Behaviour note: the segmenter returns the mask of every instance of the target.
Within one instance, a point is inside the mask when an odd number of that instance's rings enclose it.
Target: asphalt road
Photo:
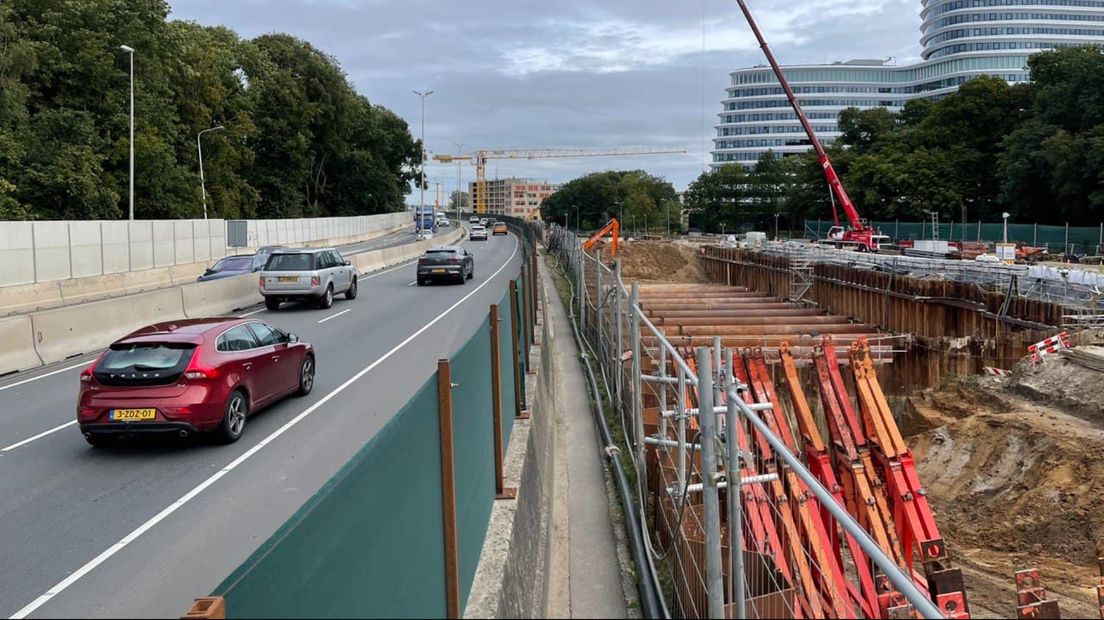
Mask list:
[[[227,447],[200,440],[131,441],[105,450],[88,447],[73,424],[79,373],[87,358],[0,380],[0,561],[0,618],[28,612],[33,617],[180,617],[195,597],[206,595],[259,546],[380,429],[435,370],[437,359],[454,354],[471,336],[520,268],[520,247],[513,235],[464,244],[476,255],[475,277],[465,285],[415,286],[413,264],[362,277],[357,301],[338,299],[329,311],[289,305],[275,313],[256,308],[246,312],[296,334],[316,345],[319,371],[313,393],[305,398],[290,398],[250,418],[241,441]]]

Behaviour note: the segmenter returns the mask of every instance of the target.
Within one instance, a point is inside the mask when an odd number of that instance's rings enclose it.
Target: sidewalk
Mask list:
[[[549,312],[557,338],[552,371],[558,382],[557,391],[562,400],[558,403],[556,485],[553,503],[549,613],[552,618],[627,618],[628,614],[617,541],[610,515],[610,497],[607,493],[605,460],[600,456],[600,440],[590,407],[586,378],[565,306],[556,291],[552,271],[540,260],[542,280],[549,288]]]

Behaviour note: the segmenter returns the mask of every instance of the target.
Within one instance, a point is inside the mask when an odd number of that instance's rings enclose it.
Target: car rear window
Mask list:
[[[214,271],[230,271],[247,270],[251,268],[252,258],[247,256],[245,257],[236,257],[226,258],[215,264]]]
[[[296,253],[292,254],[275,254],[270,257],[264,271],[309,271],[314,270],[315,259],[315,254],[311,253]]]
[[[127,386],[162,385],[174,383],[185,370],[192,359],[196,346],[189,343],[140,343],[114,345],[103,355],[93,372],[96,379],[101,385],[118,386]]]

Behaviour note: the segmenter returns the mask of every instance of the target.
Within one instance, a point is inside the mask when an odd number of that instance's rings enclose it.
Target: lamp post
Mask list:
[[[129,154],[129,220],[134,221],[134,188],[135,166],[134,131],[135,120],[134,99],[134,57],[135,49],[127,45],[121,45],[120,49],[129,54],[130,94]]]
[[[1008,220],[1010,217],[1010,213],[1006,212],[1002,212],[1003,224],[1003,243],[1008,244]]]
[[[206,133],[215,131],[224,130],[224,126],[221,125],[200,131],[197,135],[197,145],[200,177],[201,181],[201,190],[203,205],[204,220],[208,219],[208,214],[206,198],[204,169],[201,138]]]
[[[779,241],[779,218],[781,214],[777,212],[774,214],[775,224],[775,241]]]
[[[422,215],[424,211],[425,203],[425,157],[426,153],[425,144],[425,99],[435,91],[430,90],[423,91],[412,91],[421,98],[421,159],[420,163],[421,171],[419,176],[420,198],[420,204],[418,212],[416,215],[416,232],[420,235],[422,231]]]
[[[462,196],[462,180],[461,161],[459,158],[462,154],[463,143],[454,143],[458,150],[457,169],[457,194],[456,198],[457,202],[456,209],[458,223],[461,218]]]

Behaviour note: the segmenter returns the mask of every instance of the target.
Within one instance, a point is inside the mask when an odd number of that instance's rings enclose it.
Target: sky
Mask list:
[[[360,93],[406,118],[416,138],[420,134],[421,103],[412,90],[433,90],[425,105],[425,146],[432,153],[482,149],[655,147],[685,149],[686,154],[549,160],[503,160],[488,162],[488,177],[531,177],[561,183],[596,170],[641,169],[669,180],[680,192],[706,168],[721,100],[732,70],[766,63],[734,0],[449,0],[172,0],[172,18],[230,27],[246,38],[279,31],[295,35],[336,58]],[[893,58],[898,65],[918,60],[921,0],[748,0],[767,39],[782,64],[826,63],[857,58]],[[446,193],[456,187],[457,165],[432,163],[426,167],[430,186],[440,180]],[[465,186],[476,175],[471,165],[461,168]]]

